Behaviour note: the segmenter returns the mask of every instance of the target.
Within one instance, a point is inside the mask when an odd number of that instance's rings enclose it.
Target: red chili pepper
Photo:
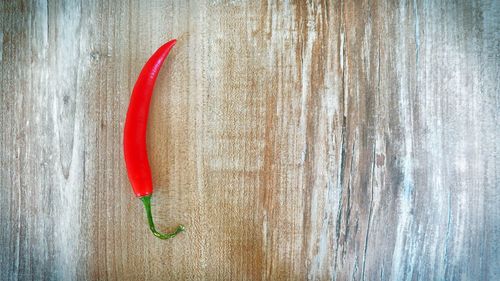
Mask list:
[[[146,133],[150,102],[156,79],[161,68],[171,49],[177,41],[174,39],[161,46],[151,57],[144,66],[137,80],[132,93],[125,123],[124,134],[124,155],[129,179],[135,194],[141,199],[146,210],[149,226],[154,235],[161,239],[167,239],[172,238],[184,230],[184,226],[179,225],[174,232],[164,234],[157,231],[152,218],[151,205],[151,196],[153,191],[151,171],[148,159],[146,144]]]

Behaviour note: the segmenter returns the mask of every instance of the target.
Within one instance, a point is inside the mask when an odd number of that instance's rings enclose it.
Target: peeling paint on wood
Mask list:
[[[499,131],[500,3],[492,0],[436,2],[417,1],[152,1],[0,1],[0,267],[0,280],[454,280],[500,280]],[[151,108],[148,146],[155,185],[154,210],[160,228],[183,223],[188,231],[168,242],[155,239],[148,230],[140,202],[134,198],[125,173],[121,141],[125,115],[132,86],[144,62],[157,47],[171,38],[179,39],[159,77]]]

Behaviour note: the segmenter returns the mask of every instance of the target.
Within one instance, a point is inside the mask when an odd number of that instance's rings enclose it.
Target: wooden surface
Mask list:
[[[499,160],[500,2],[495,0],[423,1],[189,1],[0,1],[0,161],[0,280],[500,280],[500,166]],[[148,144],[155,187],[154,214],[161,230],[183,222],[188,230],[173,240],[163,242],[150,235],[140,201],[134,198],[125,171],[122,147],[122,132],[131,89],[144,62],[157,47],[171,38],[179,39],[159,77],[151,109]]]

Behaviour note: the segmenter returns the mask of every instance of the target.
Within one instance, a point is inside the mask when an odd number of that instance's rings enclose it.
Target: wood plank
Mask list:
[[[500,280],[499,131],[500,3],[492,0],[438,2],[416,1],[159,1],[6,1],[0,2],[0,280],[458,280]],[[151,107],[148,134],[148,147],[155,186],[154,215],[160,230],[184,223],[188,230],[171,241],[160,241],[149,233],[141,204],[132,194],[124,166],[122,147],[123,126],[131,90],[142,65],[156,48],[171,38],[179,39],[159,76]]]

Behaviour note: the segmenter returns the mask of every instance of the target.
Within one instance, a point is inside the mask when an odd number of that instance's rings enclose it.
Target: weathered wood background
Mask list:
[[[495,0],[427,1],[189,1],[1,1],[0,8],[0,161],[0,280],[500,280],[500,157],[499,153],[500,71],[500,2]],[[122,132],[131,89],[144,62],[156,48],[171,38],[179,39],[159,77],[151,109],[148,143],[155,186],[154,213],[161,230],[183,222],[188,231],[171,241],[161,241],[150,235],[140,201],[134,198],[125,172],[122,148]]]

